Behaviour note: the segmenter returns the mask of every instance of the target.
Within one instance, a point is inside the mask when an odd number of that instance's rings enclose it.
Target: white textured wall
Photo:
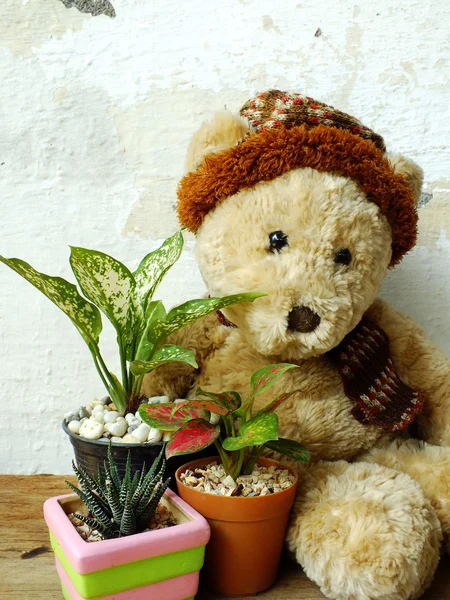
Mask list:
[[[428,191],[435,197],[422,211],[419,244],[387,280],[383,295],[426,327],[433,340],[450,352],[449,300],[450,228],[450,153],[449,149],[450,89],[449,2],[424,0],[332,1],[320,4],[314,0],[229,0],[225,3],[202,0],[111,0],[117,15],[115,19],[67,10],[60,0],[2,0],[0,7],[0,209],[0,254],[21,257],[45,272],[69,277],[67,244],[91,247],[111,253],[131,266],[177,228],[174,208],[176,184],[181,174],[188,139],[200,122],[225,106],[236,110],[252,93],[272,87],[306,93],[354,114],[385,136],[389,148],[409,154],[424,166]],[[60,429],[61,414],[102,391],[85,345],[67,318],[28,284],[0,264],[0,472],[68,472],[72,448]],[[189,239],[186,252],[160,293],[169,305],[204,292],[193,256],[193,240]]]

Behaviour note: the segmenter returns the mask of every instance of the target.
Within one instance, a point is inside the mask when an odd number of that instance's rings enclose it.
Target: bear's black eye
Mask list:
[[[342,249],[337,250],[335,253],[334,263],[345,265],[349,265],[351,261],[352,257],[350,250],[346,248]]]
[[[270,245],[269,249],[272,253],[276,251],[280,252],[283,247],[288,246],[288,236],[282,231],[278,230],[269,234]]]

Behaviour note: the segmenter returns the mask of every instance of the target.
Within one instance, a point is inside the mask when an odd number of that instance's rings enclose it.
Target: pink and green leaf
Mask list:
[[[193,453],[199,451],[208,447],[217,439],[220,434],[220,426],[211,424],[203,419],[196,419],[183,425],[173,436],[166,448],[166,455],[167,459],[176,456]]]
[[[241,399],[240,395],[236,392],[229,392],[215,393],[207,392],[201,389],[202,388],[197,388],[196,393],[197,396],[204,396],[216,402],[221,404],[228,412],[232,412],[238,409],[241,405]],[[211,412],[218,412],[216,409]]]
[[[254,417],[244,424],[243,423],[238,437],[229,437],[224,440],[222,445],[225,450],[232,451],[239,450],[246,447],[262,445],[269,441],[278,439],[278,416],[274,413],[265,413]]]
[[[227,415],[229,411],[223,404],[218,401],[214,399],[197,399],[195,400],[188,400],[185,402],[180,402],[176,403],[175,407],[172,412],[172,414],[176,414],[180,408],[184,407],[191,408],[198,411],[201,410],[217,413],[221,416]]]
[[[283,374],[290,369],[299,367],[296,365],[285,363],[281,363],[279,364],[275,364],[264,367],[252,375],[251,380],[252,397],[254,397],[265,392],[272,387]]]
[[[262,409],[257,412],[257,415],[275,411],[283,402],[293,395],[299,392],[301,390],[295,390],[291,392],[286,392],[281,394],[266,406]]]
[[[204,410],[186,406],[181,407],[173,414],[174,403],[161,403],[159,404],[142,404],[139,408],[139,413],[143,421],[149,426],[166,431],[176,431],[190,421],[197,419],[203,419],[207,416]]]

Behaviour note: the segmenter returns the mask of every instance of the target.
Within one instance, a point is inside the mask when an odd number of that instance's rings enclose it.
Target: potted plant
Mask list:
[[[161,301],[153,299],[156,288],[168,271],[179,258],[183,247],[183,234],[179,231],[163,243],[160,248],[146,255],[134,272],[113,257],[98,251],[71,246],[70,264],[81,291],[67,280],[40,273],[21,259],[0,257],[1,261],[35,286],[69,317],[88,346],[95,367],[106,389],[108,395],[102,400],[95,400],[89,405],[76,410],[62,425],[74,446],[76,462],[92,475],[96,474],[98,463],[102,464],[105,459],[110,437],[113,441],[113,451],[120,473],[124,472],[128,449],[132,451],[132,470],[140,469],[144,460],[148,463],[159,454],[162,437],[149,430],[148,425],[142,425],[139,438],[128,433],[133,421],[139,425],[138,405],[145,399],[139,395],[145,374],[166,363],[177,361],[197,367],[193,351],[165,343],[170,335],[186,325],[210,313],[237,302],[252,301],[263,294],[253,293],[193,300],[184,303],[167,312]],[[117,344],[121,374],[119,379],[107,366],[100,351],[99,338],[102,328],[101,311],[110,320],[117,333]]]
[[[182,600],[194,598],[198,587],[199,572],[203,564],[205,547],[210,535],[208,522],[173,492],[167,489],[168,481],[164,481],[165,462],[161,452],[147,473],[145,466],[131,477],[131,462],[129,453],[124,478],[120,476],[109,446],[107,459],[104,465],[104,472],[93,478],[81,468],[74,467],[81,489],[67,482],[75,493],[48,499],[44,505],[44,516],[48,526],[57,569],[65,598],[75,600],[87,598],[153,599]]]
[[[166,448],[166,457],[172,457],[192,453],[214,444],[219,456],[190,462],[178,469],[176,474],[178,494],[207,519],[211,528],[211,537],[206,556],[206,571],[209,587],[220,594],[229,595],[255,594],[271,586],[276,576],[289,514],[296,492],[297,476],[292,467],[261,457],[265,448],[285,455],[295,460],[306,462],[310,459],[309,450],[297,442],[278,437],[278,418],[274,411],[284,401],[297,392],[283,393],[255,413],[253,406],[256,397],[269,390],[282,374],[297,365],[279,364],[265,367],[251,376],[251,393],[244,402],[236,392],[211,393],[198,389],[196,393],[197,398],[176,404],[144,405],[139,408],[143,422],[175,431]],[[220,422],[214,425],[208,419],[212,411],[220,416]]]

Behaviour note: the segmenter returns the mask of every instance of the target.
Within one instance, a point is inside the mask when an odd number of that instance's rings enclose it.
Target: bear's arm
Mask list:
[[[417,419],[419,430],[419,436],[424,440],[437,445],[450,446],[450,361],[439,348],[433,345],[426,336],[423,330],[410,318],[393,309],[390,305],[383,301],[377,299],[366,314],[385,330],[390,340],[391,355],[401,378],[414,389],[423,390],[427,398],[423,412]]]
[[[140,392],[148,397],[166,395],[172,400],[185,397],[190,388],[194,385],[198,374],[208,357],[223,344],[229,332],[227,328],[221,325],[215,313],[205,317],[177,331],[167,339],[166,344],[174,344],[182,348],[194,351],[199,369],[195,369],[188,365],[180,362],[164,364],[145,376]]]

